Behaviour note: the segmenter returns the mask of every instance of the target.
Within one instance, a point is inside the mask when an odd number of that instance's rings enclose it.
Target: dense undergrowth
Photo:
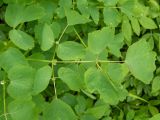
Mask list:
[[[160,2],[157,0],[0,0],[0,120],[160,120],[160,115],[160,59]]]

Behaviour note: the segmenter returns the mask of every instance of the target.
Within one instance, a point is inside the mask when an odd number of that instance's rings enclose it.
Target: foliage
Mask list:
[[[160,67],[160,32],[160,0],[0,0],[0,120],[159,120],[160,116]]]

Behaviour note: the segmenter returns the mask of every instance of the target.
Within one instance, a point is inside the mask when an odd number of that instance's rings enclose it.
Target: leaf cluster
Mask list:
[[[157,0],[0,0],[0,120],[143,120],[160,120],[160,67],[159,69],[160,61],[160,2]]]

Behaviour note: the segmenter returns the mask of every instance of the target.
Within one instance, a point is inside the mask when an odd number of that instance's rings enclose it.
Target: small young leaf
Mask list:
[[[53,39],[55,39],[54,36],[53,32],[51,28],[48,24],[46,24],[43,26],[42,35],[42,39],[40,45],[41,43],[41,48],[43,51],[47,51],[48,50],[52,47],[55,40]]]
[[[131,23],[133,31],[139,36],[140,34],[140,26],[138,20],[135,18],[133,17],[129,20],[131,20]]]
[[[138,79],[147,84],[149,84],[153,77],[153,73],[156,67],[155,66],[156,55],[155,52],[154,52],[150,49],[150,45],[144,40],[139,40],[139,41],[130,46],[128,50],[127,49],[126,59],[125,61],[129,68],[129,69],[134,76]]]
[[[54,117],[54,120],[61,120],[65,118],[65,120],[76,120],[77,118],[74,112],[70,106],[62,101],[63,100],[58,99],[54,99],[48,107],[47,106],[44,112],[44,116],[43,119],[46,120],[53,120]]]
[[[64,42],[60,44],[59,44],[57,52],[57,56],[63,60],[75,60],[83,58],[85,54],[85,50],[83,46],[80,44],[76,42],[71,41],[67,41],[65,42]]]
[[[140,17],[139,21],[142,26],[146,29],[156,29],[157,27],[157,26],[154,21],[150,18],[148,17],[143,17],[145,16],[141,17]]]
[[[34,46],[34,40],[31,36],[24,32],[19,30],[14,30],[16,29],[12,30],[9,32],[9,37],[14,44],[20,48],[24,50],[28,50],[33,48]]]
[[[47,66],[45,66],[37,70],[37,72],[35,74],[35,79],[33,83],[33,94],[36,95],[38,94],[47,88],[48,85],[51,78],[52,72],[52,71],[51,67]]]
[[[128,18],[125,16],[124,18],[123,16],[122,28],[122,32],[126,40],[127,44],[131,44],[132,40],[132,31],[130,23]]]
[[[153,80],[152,87],[152,93],[154,93],[160,90],[160,76],[156,76]]]

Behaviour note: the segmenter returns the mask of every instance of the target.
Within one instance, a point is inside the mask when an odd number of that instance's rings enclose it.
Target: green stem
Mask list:
[[[84,60],[80,61],[82,60],[69,60],[57,61],[53,59],[51,62],[51,60],[47,60],[33,59],[29,58],[26,60],[33,61],[42,62],[49,63],[53,63],[53,65],[58,63],[61,64],[65,63],[63,64],[68,63],[97,63],[95,62],[102,63],[124,63],[124,61],[115,61],[101,60],[92,60],[94,61],[90,60],[92,61],[87,60],[83,61]]]
[[[3,86],[3,104],[4,114],[5,120],[7,120],[7,115],[6,112],[7,114],[6,103],[6,86],[5,85],[6,83],[5,78],[6,80],[6,75],[4,75]]]
[[[138,96],[131,93],[129,93],[128,96],[133,98],[138,99],[145,102],[149,104],[150,103],[146,100]]]
[[[45,62],[52,63],[51,67],[52,65],[52,71],[53,71],[52,75],[52,79],[54,86],[54,91],[56,100],[58,98],[57,95],[56,84],[55,79],[56,81],[54,74],[54,65],[56,64],[55,57],[56,53],[59,43],[63,36],[69,25],[68,26],[68,23],[62,32],[59,38],[56,43],[53,55],[52,61],[46,60],[43,61]]]
[[[82,44],[83,44],[83,46],[87,48],[87,47],[83,41],[83,40],[78,33],[74,27],[74,31]]]

